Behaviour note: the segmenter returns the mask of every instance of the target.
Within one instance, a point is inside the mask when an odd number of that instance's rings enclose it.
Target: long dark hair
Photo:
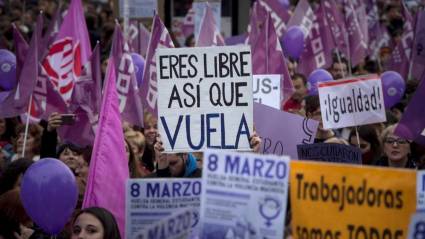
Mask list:
[[[81,214],[86,213],[90,214],[96,217],[101,223],[103,227],[104,231],[104,238],[107,239],[121,239],[120,232],[116,221],[115,218],[112,213],[107,210],[103,208],[97,207],[89,207],[91,208],[86,208],[81,210],[75,217],[73,221],[73,225],[74,225],[76,220]]]
[[[382,153],[382,149],[381,145],[376,129],[371,125],[363,125],[359,127],[358,128],[359,137],[370,144],[370,151],[372,152],[373,156],[372,162],[369,162],[369,164],[374,164],[380,157]],[[352,137],[356,137],[355,129],[352,129],[349,136],[349,140]]]

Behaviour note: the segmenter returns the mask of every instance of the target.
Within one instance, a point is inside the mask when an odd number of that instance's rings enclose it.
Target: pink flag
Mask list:
[[[117,23],[115,27],[114,35],[112,45],[111,56],[115,64],[115,69],[117,81],[117,90],[119,101],[119,109],[124,120],[134,125],[143,126],[143,108],[135,74],[135,70],[131,55],[130,54],[128,45],[125,41],[119,24]]]
[[[352,66],[356,66],[358,64],[363,61],[367,53],[368,45],[368,37],[367,24],[366,9],[363,1],[344,0],[345,23],[347,31],[348,36],[349,48],[349,54]]]
[[[88,179],[83,204],[83,208],[95,206],[106,208],[114,215],[118,224],[120,230],[121,238],[125,238],[125,188],[126,182],[129,177],[128,161],[125,150],[124,139],[118,102],[118,95],[116,89],[116,76],[113,59],[111,57],[108,63],[104,93],[100,114],[99,123],[94,144],[90,165]]]
[[[387,70],[397,71],[406,81],[408,76],[411,58],[412,48],[414,37],[414,33],[413,29],[414,22],[412,17],[402,2],[402,14],[404,19],[404,23],[403,32],[400,40],[393,50],[389,61],[387,66]]]
[[[156,65],[156,60],[155,53],[158,48],[174,48],[174,45],[170,36],[166,28],[162,22],[158,15],[154,15],[152,30],[147,53],[145,60],[145,66],[144,70],[142,88],[142,100],[144,108],[145,109],[155,115],[157,115],[157,94],[158,88],[157,88]]]
[[[145,57],[147,49],[149,42],[150,33],[143,24],[143,23],[138,21],[138,20],[134,19],[130,20],[128,33],[129,43],[131,51],[139,54]]]
[[[35,86],[36,81],[36,77],[38,73],[38,39],[38,32],[42,30],[36,25],[35,30],[30,43],[29,48],[25,57],[22,68],[21,73],[18,79],[18,83],[12,91],[8,93],[6,92],[1,92],[2,96],[1,96],[4,100],[0,101],[0,118],[14,117],[27,112],[30,99],[32,93]]]
[[[207,3],[207,7],[205,9],[204,15],[201,22],[200,30],[196,44],[197,47],[216,46],[223,46],[225,45],[224,40],[221,34],[218,30],[215,21],[213,13],[211,8]]]
[[[64,18],[61,26],[56,36],[55,42],[51,45],[48,53],[46,57],[43,61],[43,67],[55,87],[66,102],[69,103],[74,85],[76,80],[80,75],[82,66],[87,62],[91,54],[91,47],[84,15],[84,11],[80,0],[72,0],[69,6],[67,14]]]
[[[92,145],[95,137],[95,130],[97,127],[99,113],[101,105],[101,75],[100,52],[99,44],[98,46],[97,44],[90,59],[84,67],[81,76],[76,82],[69,107],[70,112],[76,115],[76,120],[74,124],[69,126],[61,126],[58,131],[60,137],[65,140],[81,146]],[[76,129],[82,129],[77,131]]]
[[[253,74],[278,74],[282,76],[281,82],[283,97],[283,101],[285,101],[292,95],[293,91],[292,83],[287,67],[286,63],[281,46],[274,27],[272,21],[270,14],[267,15],[265,26],[260,29],[257,36],[249,36],[251,46],[253,71]],[[250,34],[254,34],[256,32],[251,30]]]
[[[190,8],[187,13],[183,21],[182,30],[184,37],[188,38],[187,37],[194,33],[194,26],[195,10],[194,12],[193,8]]]

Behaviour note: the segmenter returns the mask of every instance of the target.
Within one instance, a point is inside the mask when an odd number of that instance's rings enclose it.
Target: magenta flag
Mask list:
[[[19,30],[17,29],[15,24],[12,24],[13,30],[13,37],[15,50],[16,60],[16,78],[19,79],[25,60],[29,48],[28,44],[23,37]]]
[[[274,27],[277,35],[279,39],[282,38],[287,29],[286,24],[290,18],[290,16],[288,10],[277,0],[259,0],[258,2],[260,6],[261,6],[268,12],[269,12],[272,17]],[[265,21],[267,15],[263,15],[263,12],[259,12],[258,19],[264,19],[261,21]]]
[[[81,0],[72,0],[70,4],[66,15],[63,20],[54,42],[50,47],[49,51],[42,64],[50,80],[68,105],[69,103],[76,80],[81,74],[82,65],[84,65],[88,60],[91,54],[91,48]]]
[[[404,23],[403,32],[400,40],[396,46],[394,47],[392,52],[391,57],[386,67],[388,71],[389,70],[397,71],[407,81],[408,76],[411,58],[412,49],[414,38],[414,22],[412,17],[408,11],[408,9],[402,3],[402,14],[404,19]]]
[[[131,19],[129,25],[128,35],[130,48],[131,51],[139,54],[143,56],[144,58],[146,55],[147,49],[149,42],[150,33],[143,24],[137,20],[133,19]]]
[[[328,68],[332,63],[332,52],[336,47],[334,43],[331,29],[327,25],[325,14],[323,6],[319,5],[318,9],[314,10],[314,15],[309,14],[302,18],[302,22],[311,22],[310,32],[308,34],[305,40],[305,48],[300,58],[298,68],[298,72],[307,76],[313,71],[320,68]],[[297,25],[301,25],[301,22],[297,24]],[[309,12],[311,11],[307,10]]]
[[[101,104],[101,74],[100,51],[99,44],[97,44],[93,51],[92,55],[84,67],[81,76],[76,82],[69,107],[69,112],[76,115],[76,120],[74,124],[70,126],[61,126],[58,131],[60,137],[65,140],[80,146],[93,145]],[[80,130],[74,130],[76,129],[82,129]]]
[[[150,112],[156,116],[157,114],[157,93],[158,89],[157,87],[156,64],[156,59],[155,55],[156,49],[161,48],[174,48],[174,45],[170,36],[166,28],[158,15],[154,15],[152,30],[147,53],[145,60],[145,65],[143,77],[143,81],[141,89],[142,100],[144,109]]]
[[[425,97],[425,74],[423,74],[422,79],[417,89],[406,108],[398,125],[395,131],[396,134],[406,139],[415,141],[420,144],[425,145],[425,121],[423,117],[423,113],[425,112],[425,105],[423,101]]]
[[[24,61],[22,67],[21,73],[18,79],[18,83],[13,90],[8,93],[1,98],[5,97],[4,100],[0,101],[0,118],[14,117],[27,112],[30,99],[32,93],[36,83],[36,77],[38,73],[38,39],[39,33],[42,29],[36,26]]]
[[[119,24],[117,23],[115,27],[114,35],[112,45],[111,56],[115,64],[115,68],[117,83],[117,90],[119,101],[119,109],[124,120],[134,125],[143,126],[143,110],[141,98],[137,84],[134,65],[129,50],[129,45],[125,41]]]
[[[258,30],[258,36],[249,36],[250,41],[252,58],[253,74],[277,74],[281,75],[281,81],[283,100],[284,101],[290,97],[294,91],[289,73],[280,43],[275,30],[270,14],[267,15],[265,26]],[[253,34],[257,31],[251,31],[250,34]]]
[[[107,72],[105,82],[105,86],[98,126],[95,139],[93,151],[90,163],[88,178],[83,204],[83,208],[96,206],[106,208],[114,215],[120,230],[121,238],[125,238],[125,196],[126,192],[125,188],[126,182],[129,177],[128,161],[125,150],[124,139],[118,101],[118,95],[116,89],[116,74],[113,59],[109,58]]]
[[[366,9],[363,1],[344,0],[344,4],[345,22],[347,31],[347,35],[349,44],[349,54],[352,66],[356,66],[358,64],[363,61],[367,53],[368,45],[368,37],[367,24]]]
[[[200,30],[196,44],[197,47],[218,46],[224,46],[225,44],[224,40],[216,25],[213,13],[211,7],[207,4],[206,9],[205,7],[204,15],[201,21]]]

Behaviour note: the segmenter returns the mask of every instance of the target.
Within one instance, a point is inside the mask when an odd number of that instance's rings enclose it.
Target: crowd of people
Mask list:
[[[75,176],[79,191],[79,200],[73,217],[58,238],[120,238],[120,234],[113,215],[105,209],[93,207],[80,210],[86,186],[92,150],[92,146],[73,144],[59,138],[57,131],[63,124],[63,119],[60,113],[52,113],[47,121],[30,124],[25,139],[25,123],[18,117],[0,119],[0,238],[48,238],[50,237],[34,224],[26,213],[19,197],[20,184],[24,173],[32,164],[42,158],[56,158],[68,166]],[[320,122],[314,143],[338,143],[360,148],[362,155],[362,165],[414,169],[425,169],[425,146],[399,137],[394,131],[419,83],[415,80],[408,80],[404,98],[387,112],[387,122],[335,130],[323,128],[319,97],[315,95],[309,95],[307,84],[307,77],[297,72],[297,62],[291,59],[286,59],[295,93],[282,106],[282,110],[316,120]],[[164,154],[161,137],[157,131],[158,121],[153,115],[146,113],[144,117],[144,129],[123,122],[123,128],[130,178],[159,177],[202,177],[202,153]],[[59,3],[54,0],[17,0],[15,1],[0,1],[0,47],[13,51],[12,22],[16,24],[25,37],[29,40],[39,11],[43,11],[46,26],[54,15]],[[115,23],[112,2],[96,1],[84,1],[86,20],[92,46],[98,41],[102,46],[102,59],[106,60],[109,54]],[[403,24],[400,1],[377,1],[380,9],[381,19],[388,29],[392,41],[398,42]],[[352,67],[343,55],[341,59],[336,59],[328,70],[336,81],[344,77],[351,70],[353,74],[380,73],[384,71],[377,61],[367,58],[362,64]],[[260,152],[261,136],[254,133],[251,137],[251,146],[254,152]],[[380,63],[383,63],[390,53],[392,45],[386,45],[379,50]],[[415,12],[421,6],[412,4]],[[290,220],[286,223],[290,226]]]

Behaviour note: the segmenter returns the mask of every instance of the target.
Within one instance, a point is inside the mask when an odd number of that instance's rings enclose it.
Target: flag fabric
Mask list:
[[[76,120],[74,124],[69,126],[65,125],[61,126],[58,130],[59,137],[64,140],[80,146],[93,145],[95,135],[95,131],[97,127],[99,113],[101,105],[101,74],[100,51],[99,44],[97,44],[93,51],[92,55],[84,67],[80,78],[76,82],[69,107],[69,112],[76,115]],[[81,130],[75,130],[76,128]]]
[[[423,112],[425,112],[425,104],[423,104],[423,100],[425,97],[425,74],[423,74],[422,79],[419,85],[406,108],[399,123],[395,130],[395,134],[406,139],[414,141],[422,145],[425,145],[425,121],[423,117]]]
[[[185,17],[184,18],[182,26],[182,30],[184,37],[188,37],[192,34],[194,33],[194,24],[195,12],[193,8],[190,8],[187,13]]]
[[[31,96],[36,83],[36,77],[38,73],[38,47],[39,34],[38,34],[41,30],[38,25],[36,25],[25,59],[23,63],[20,75],[18,79],[18,83],[15,87],[7,96],[3,95],[4,100],[0,101],[0,118],[5,118],[14,117],[27,112]]]
[[[129,36],[129,43],[131,51],[139,54],[145,57],[147,49],[149,42],[150,33],[143,24],[137,20],[133,19],[131,19],[129,25],[128,38]]]
[[[218,46],[224,46],[225,44],[224,40],[216,25],[213,13],[211,8],[208,3],[205,9],[203,17],[201,21],[200,30],[198,35],[198,39],[196,41],[196,45],[197,47]]]
[[[119,100],[119,108],[122,118],[129,123],[143,127],[143,109],[140,95],[135,74],[135,69],[132,58],[130,54],[129,46],[125,40],[119,24],[117,23],[115,27],[114,35],[112,45],[111,55],[115,64],[115,69],[117,82],[116,86]]]
[[[48,52],[49,48],[49,46],[53,44],[60,27],[62,21],[61,8],[62,7],[58,6],[48,26],[46,31],[41,40],[39,44],[40,49],[42,49],[42,55],[40,55],[40,59],[44,59]]]
[[[415,39],[413,47],[412,58],[412,77],[417,80],[418,80],[422,77],[419,77],[425,73],[425,17],[425,10],[421,10],[423,11],[418,12],[416,22]]]
[[[407,81],[408,76],[411,58],[412,48],[414,37],[414,22],[412,17],[408,11],[404,4],[402,4],[402,13],[404,20],[403,33],[402,33],[400,42],[396,44],[393,50],[389,61],[386,67],[387,70],[392,70],[397,72]]]
[[[275,28],[276,33],[279,39],[282,38],[287,29],[286,24],[290,18],[290,16],[288,10],[277,0],[259,0],[258,2],[260,6],[262,6],[267,12],[271,14],[273,20],[273,24]],[[265,21],[266,17],[266,16],[263,11],[259,12],[258,13],[258,18],[256,19],[264,19],[261,21]]]
[[[365,6],[362,1],[344,0],[345,25],[346,25],[347,34],[349,45],[349,54],[352,67],[355,66],[362,62],[366,56],[368,47],[368,34],[367,23],[366,10]]]
[[[253,70],[253,74],[277,74],[281,75],[281,85],[283,96],[283,101],[285,101],[292,95],[293,91],[292,83],[286,63],[281,46],[274,27],[270,14],[267,14],[265,25],[258,31],[258,35],[256,36],[251,35],[249,38],[250,40],[252,59]],[[256,30],[250,32],[250,34],[255,34]]]
[[[311,24],[310,31],[305,38],[305,48],[299,60],[298,72],[307,76],[313,71],[320,68],[327,68],[331,66],[332,62],[332,53],[336,47],[333,40],[331,28],[327,26],[325,12],[323,6],[319,5],[319,6],[314,12],[314,14],[307,14],[302,20],[299,24],[306,23]],[[311,12],[313,10],[306,9],[307,12]],[[304,28],[308,29],[307,27]]]
[[[368,33],[369,41],[368,54],[372,60],[379,60],[379,50],[384,46],[388,46],[390,41],[390,37],[385,26],[380,23],[380,18],[379,11],[377,3],[377,0],[366,0],[366,10],[368,25]]]
[[[28,44],[25,40],[20,32],[17,28],[15,24],[12,24],[13,32],[13,38],[15,50],[16,60],[16,78],[19,79],[25,60],[29,48]]]
[[[158,15],[154,15],[153,24],[147,54],[145,60],[145,65],[143,77],[142,90],[142,100],[144,109],[156,116],[157,114],[157,94],[158,88],[157,88],[156,65],[156,60],[155,53],[158,48],[173,48],[174,45],[170,36],[166,28],[162,22]]]
[[[49,78],[66,103],[69,103],[76,79],[80,76],[82,67],[88,60],[91,54],[91,48],[81,0],[72,0],[70,4],[66,15],[63,20],[54,42],[50,47],[49,51],[42,64]]]
[[[97,130],[90,164],[87,184],[83,202],[83,208],[96,206],[105,208],[113,214],[120,230],[121,238],[125,238],[125,196],[126,192],[125,188],[126,182],[129,177],[128,161],[125,150],[125,145],[118,102],[118,95],[116,89],[116,74],[113,59],[109,58],[105,82],[104,94],[100,113],[99,124]]]

